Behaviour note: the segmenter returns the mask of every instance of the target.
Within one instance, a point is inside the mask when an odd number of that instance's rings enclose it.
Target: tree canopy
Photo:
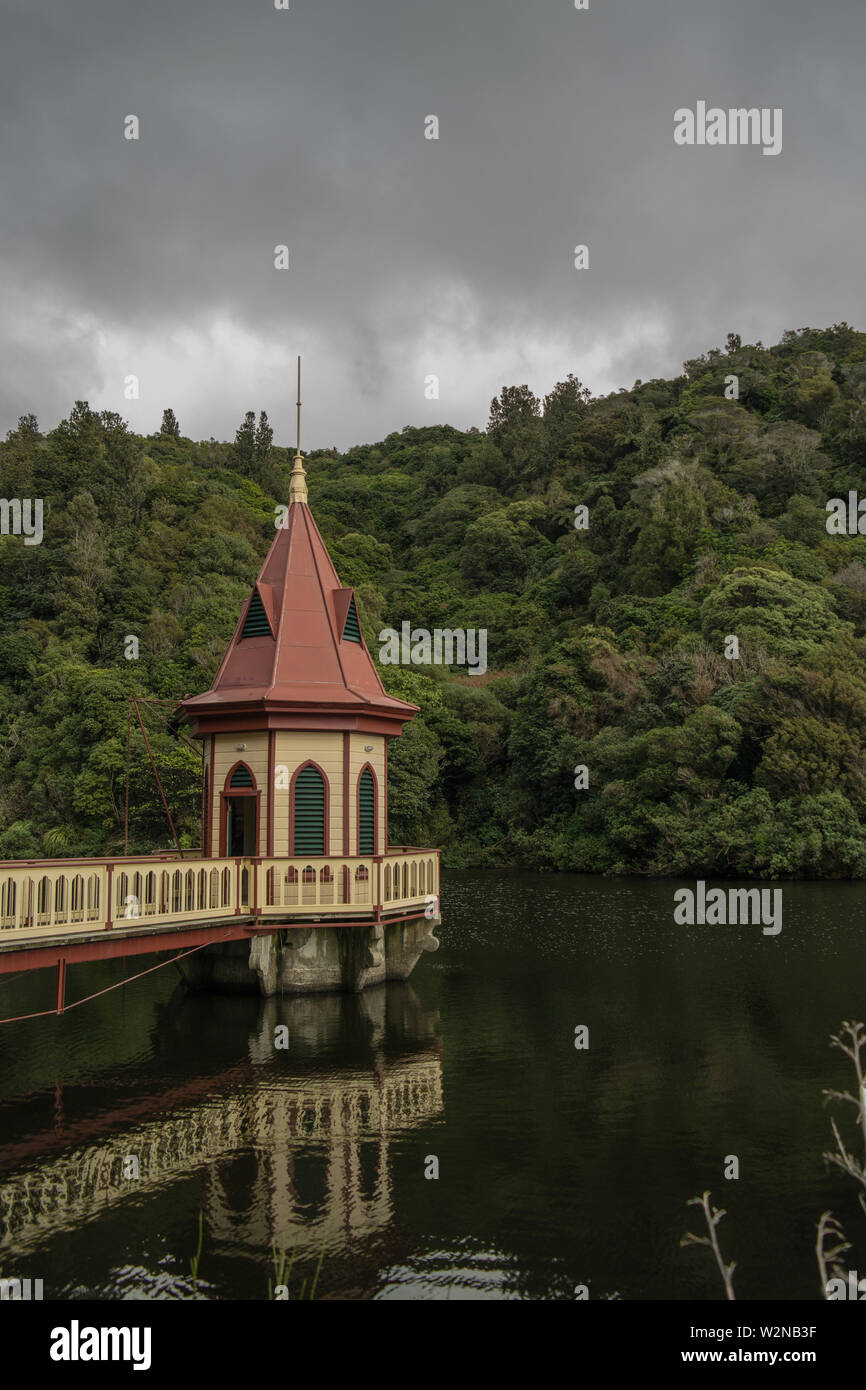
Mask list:
[[[355,586],[363,632],[375,658],[382,627],[485,628],[488,670],[475,678],[460,668],[382,666],[384,685],[422,710],[389,753],[391,840],[445,845],[445,863],[653,874],[864,875],[866,869],[866,536],[827,534],[825,501],[866,487],[866,335],[841,324],[791,332],[769,349],[730,333],[725,346],[684,364],[683,374],[593,399],[572,372],[540,398],[527,385],[505,386],[491,404],[487,431],[408,427],[376,444],[310,453],[306,461],[310,503],[344,584]],[[200,759],[171,714],[175,699],[208,688],[274,532],[274,507],[287,501],[292,451],[275,446],[265,412],[248,412],[232,443],[186,439],[171,408],[153,436],[136,436],[117,415],[80,402],[47,434],[28,413],[0,446],[5,495],[44,499],[44,543],[0,535],[0,856],[111,853],[122,841],[128,696],[145,696],[149,735],[172,810],[188,845],[199,843]],[[140,852],[170,843],[140,736],[133,736],[131,843]],[[136,661],[125,656],[129,634],[140,642]],[[575,528],[577,506],[587,508],[588,525]]]

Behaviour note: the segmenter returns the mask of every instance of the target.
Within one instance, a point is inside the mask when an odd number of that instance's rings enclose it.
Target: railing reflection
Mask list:
[[[204,1214],[211,1247],[266,1252],[272,1248],[318,1251],[386,1227],[392,1219],[391,1141],[402,1132],[434,1122],[443,1112],[442,1066],[430,1016],[423,1014],[409,985],[374,991],[377,998],[266,1000],[259,1007],[259,1025],[251,1039],[249,1064],[203,1080],[200,1098],[184,1097],[172,1107],[170,1093],[152,1097],[152,1115],[123,1125],[120,1114],[101,1111],[92,1124],[98,1133],[53,1157],[30,1163],[0,1180],[0,1264],[62,1231],[95,1221],[126,1201],[138,1201],[197,1171],[205,1170]],[[323,1033],[343,1032],[352,1009],[361,1009],[373,1026],[372,1046],[361,1064],[310,1069],[310,1059],[322,1050]],[[390,997],[394,1009],[403,1008],[412,1028],[411,1051],[387,1058],[376,1043],[383,1038],[385,1001]],[[285,1020],[292,1041],[289,1052],[274,1052],[275,1026]],[[14,1146],[0,1147],[0,1173],[15,1163]],[[130,1157],[137,1159],[138,1178],[127,1175]],[[242,1180],[234,1161],[245,1154]],[[254,1174],[250,1183],[248,1161],[254,1159]],[[292,1066],[292,1053],[306,1054]]]

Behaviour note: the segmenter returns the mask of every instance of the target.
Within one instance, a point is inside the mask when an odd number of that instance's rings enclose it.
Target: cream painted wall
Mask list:
[[[274,855],[289,855],[289,785],[296,770],[310,760],[318,764],[327,777],[329,785],[329,853],[337,856],[343,853],[343,732],[279,730],[275,733]],[[219,855],[220,799],[228,772],[240,760],[250,767],[260,794],[260,855],[267,856],[268,780],[268,733],[263,731],[251,734],[218,734],[213,736],[215,747],[211,837],[212,854]],[[381,735],[349,733],[349,853],[358,855],[357,784],[361,768],[369,762],[377,778],[377,831],[380,853],[387,848],[385,837],[385,737]],[[209,739],[205,747],[205,767],[210,765]],[[245,750],[238,750],[237,743],[245,743]]]

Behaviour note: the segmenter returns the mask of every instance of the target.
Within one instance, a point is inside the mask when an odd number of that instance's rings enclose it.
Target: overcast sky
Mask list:
[[[683,359],[722,344],[729,330],[769,345],[786,329],[846,321],[865,329],[866,0],[591,0],[585,13],[568,0],[295,0],[278,12],[272,0],[0,0],[0,431],[30,410],[49,429],[81,398],[119,412],[143,433],[158,429],[163,407],[172,405],[186,435],[231,439],[245,409],[267,409],[280,444],[293,439],[295,354],[304,355],[304,448],[371,442],[408,424],[486,425],[490,398],[505,384],[528,382],[540,396],[572,370],[596,393],[679,372]],[[754,106],[783,109],[783,152],[770,158],[757,147],[681,147],[674,144],[674,111],[700,100],[719,107]],[[589,270],[573,269],[577,243],[589,245]],[[290,269],[274,269],[274,246],[289,246]],[[124,378],[140,378],[140,400],[124,400]],[[427,375],[440,377],[440,399],[424,399]],[[135,114],[141,139],[124,140],[124,119]],[[424,139],[429,114],[439,118],[439,141]]]

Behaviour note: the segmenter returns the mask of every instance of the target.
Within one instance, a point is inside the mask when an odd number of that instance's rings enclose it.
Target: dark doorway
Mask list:
[[[258,852],[255,841],[256,823],[256,796],[228,796],[226,800],[226,852],[231,857],[253,856]]]

